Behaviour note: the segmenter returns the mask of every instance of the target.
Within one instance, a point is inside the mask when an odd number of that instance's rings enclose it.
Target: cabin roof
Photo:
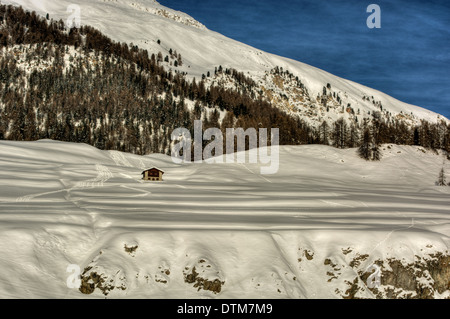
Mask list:
[[[152,167],[152,168],[145,170],[140,174],[143,174],[148,171],[155,170],[160,171],[163,175],[164,173],[164,171],[156,167]]]

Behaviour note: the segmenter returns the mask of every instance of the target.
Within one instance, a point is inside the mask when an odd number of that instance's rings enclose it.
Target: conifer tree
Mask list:
[[[437,183],[438,186],[447,186],[445,174],[444,168],[442,168],[439,174],[438,180]],[[450,187],[450,184],[449,185]]]
[[[319,141],[320,143],[325,145],[329,145],[328,135],[329,133],[329,126],[327,122],[325,121],[323,121],[319,128]]]
[[[361,144],[359,148],[358,149],[358,153],[360,157],[366,160],[370,160],[371,158],[371,141],[370,130],[366,127],[363,132],[362,137]]]
[[[334,123],[333,138],[334,140],[333,145],[338,148],[346,148],[347,146],[348,132],[347,128],[347,124],[342,117]]]

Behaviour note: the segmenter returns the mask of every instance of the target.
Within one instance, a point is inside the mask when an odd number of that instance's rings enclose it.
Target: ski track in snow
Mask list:
[[[272,183],[269,179],[268,179],[262,174],[258,174],[254,172],[244,164],[241,164],[241,165],[254,175],[256,175],[260,177],[267,182]]]
[[[146,167],[147,166],[143,163],[142,159],[139,159],[139,162],[138,167],[141,169],[145,169]]]
[[[414,220],[412,217],[411,221],[411,225],[407,226],[408,227],[403,227],[395,229],[389,232],[384,239],[377,244],[370,252],[369,254],[371,254],[373,252],[380,246],[385,242],[391,237],[393,233],[398,232],[396,231],[407,230],[413,228],[415,223],[414,224]]]
[[[113,175],[109,169],[107,167],[100,164],[96,164],[96,170],[98,174],[95,178],[85,181],[77,183],[74,187],[69,190],[71,190],[80,188],[82,189],[99,187],[103,187],[105,182],[106,182],[113,177]]]
[[[19,197],[14,201],[18,202],[28,202],[34,199],[34,198],[58,193],[67,191],[67,189],[61,189],[63,190],[58,190],[54,191],[46,192],[35,194],[27,195]]]
[[[340,206],[345,207],[354,208],[354,206],[343,204],[335,202],[324,200],[319,200],[322,202],[331,206],[331,207],[335,207]]]
[[[141,192],[141,194],[134,195],[129,197],[141,197],[146,196],[151,194],[151,192],[144,189],[140,189],[126,185],[121,185],[121,187],[127,189],[139,192]]]
[[[54,194],[62,192],[69,192],[73,190],[80,189],[86,189],[90,188],[103,187],[106,182],[113,177],[112,172],[105,166],[100,164],[95,165],[98,175],[96,177],[85,181],[79,182],[73,187],[71,188],[35,194],[18,197],[15,202],[28,202],[38,197]]]
[[[130,162],[129,162],[121,152],[117,151],[109,151],[110,156],[117,166],[133,167],[132,166]]]

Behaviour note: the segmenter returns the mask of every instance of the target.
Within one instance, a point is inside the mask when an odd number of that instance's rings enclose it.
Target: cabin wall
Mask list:
[[[162,178],[163,174],[162,172],[158,172],[158,176],[150,176],[149,171],[145,171],[147,172],[144,172],[144,177],[143,179],[147,181],[160,181],[164,180]]]

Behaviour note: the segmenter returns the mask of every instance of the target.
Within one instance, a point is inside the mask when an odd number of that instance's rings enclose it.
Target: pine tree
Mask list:
[[[28,141],[32,141],[37,139],[37,131],[35,118],[35,114],[32,108],[28,107],[29,108],[25,110],[26,114],[25,121],[24,136],[24,140]]]
[[[348,141],[348,147],[353,148],[359,145],[359,130],[356,124],[352,122],[350,126]]]
[[[328,137],[329,131],[329,126],[325,119],[319,127],[319,141],[320,143],[325,145],[329,145]]]
[[[376,134],[376,130],[373,126],[369,128],[366,119],[363,124],[363,132],[361,138],[360,146],[358,149],[358,153],[360,157],[366,160],[370,160],[377,161],[381,160],[382,155],[381,152],[380,145],[377,141],[375,136]]]
[[[366,127],[363,132],[362,137],[361,144],[359,148],[358,149],[358,153],[360,157],[366,160],[370,160],[371,158],[371,148],[370,144],[371,138],[369,129]]]
[[[4,126],[1,116],[0,117],[0,140],[4,140],[5,139],[4,134]]]
[[[347,146],[348,135],[347,124],[343,118],[339,118],[334,124],[333,133],[333,146],[337,148],[346,148]]]
[[[376,143],[373,143],[372,148],[372,160],[376,161],[380,161],[382,156],[381,153],[380,145]]]
[[[437,183],[438,186],[447,186],[446,179],[445,175],[444,168],[442,168],[439,174],[439,175]],[[450,184],[449,185],[450,187]]]
[[[158,52],[157,57],[157,63],[159,63],[163,61],[163,56],[161,52]]]

